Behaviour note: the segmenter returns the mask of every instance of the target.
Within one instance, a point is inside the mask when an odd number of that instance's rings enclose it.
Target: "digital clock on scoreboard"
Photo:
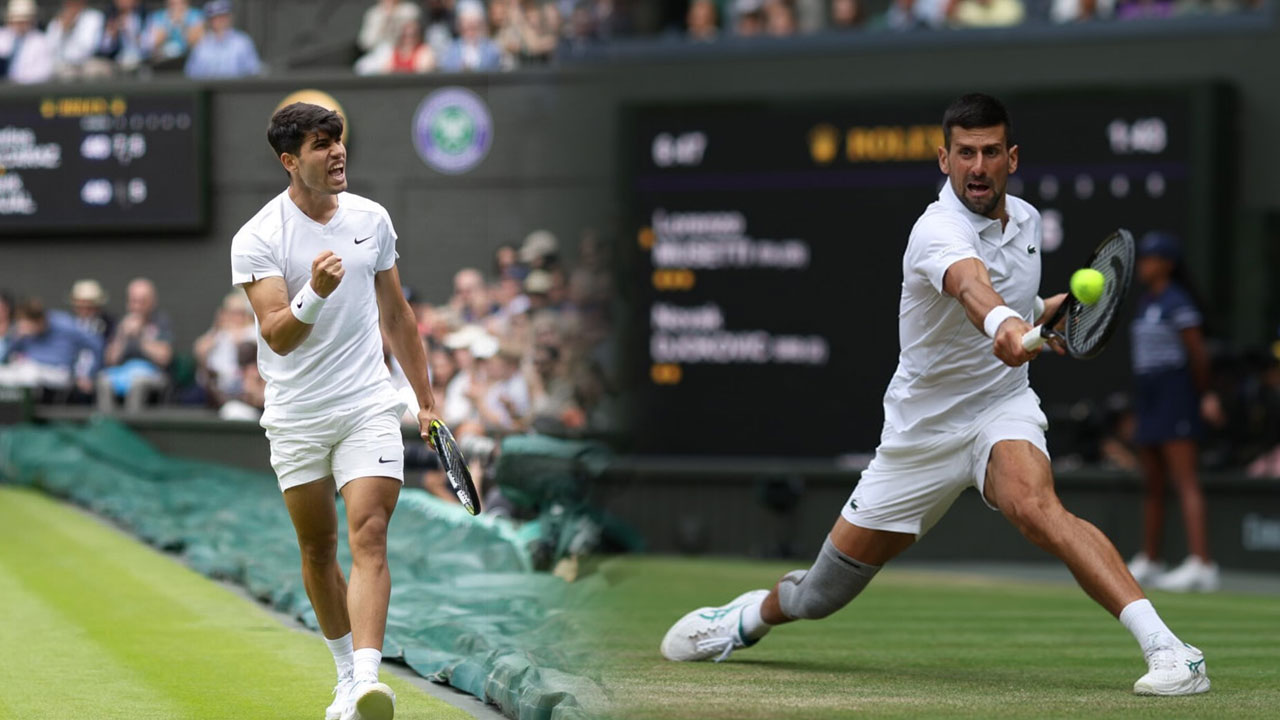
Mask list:
[[[898,357],[898,315],[903,253],[911,227],[943,185],[936,149],[944,143],[941,117],[950,97],[940,96],[873,101],[842,99],[634,107],[624,116],[623,201],[627,208],[625,271],[630,309],[626,333],[633,449],[643,454],[830,458],[867,453],[876,447],[883,421],[882,398]],[[1007,189],[1037,206],[1043,218],[1042,293],[1064,290],[1070,273],[1107,233],[1122,226],[1139,235],[1157,229],[1184,237],[1193,268],[1203,280],[1214,277],[1212,229],[1228,159],[1213,144],[1222,113],[1213,87],[1010,93],[1006,97],[1021,162]],[[1122,328],[1101,358],[1085,363],[1052,357],[1036,361],[1031,377],[1047,408],[1129,389],[1127,329]],[[1054,382],[1036,383],[1036,377],[1051,371]]]
[[[22,233],[71,235],[105,233],[194,232],[206,226],[206,183],[204,99],[199,91],[160,92],[78,93],[66,91],[37,95],[0,94],[0,233],[11,236]]]

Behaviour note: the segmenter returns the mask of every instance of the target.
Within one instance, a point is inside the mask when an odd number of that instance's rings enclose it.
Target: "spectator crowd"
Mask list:
[[[684,25],[688,38],[697,41],[712,41],[722,37],[789,36],[822,32],[928,30],[1009,27],[1030,23],[1062,25],[1095,21],[1118,21],[1240,12],[1260,7],[1260,0],[880,0],[696,0],[688,0]]]
[[[406,285],[426,350],[438,411],[478,462],[478,475],[503,436],[533,431],[561,435],[600,435],[616,431],[617,414],[609,303],[612,295],[603,249],[593,232],[583,233],[573,266],[563,262],[559,238],[547,230],[531,232],[520,244],[499,246],[489,269],[463,268],[456,272],[448,301],[437,305]],[[124,287],[124,313],[118,318],[108,311],[109,295],[97,280],[75,281],[62,309],[37,298],[17,299],[0,290],[0,386],[31,387],[45,403],[82,404],[103,412],[137,412],[156,406],[208,407],[225,419],[257,420],[263,407],[265,386],[257,367],[258,342],[252,309],[243,291],[236,288],[221,300],[208,327],[188,349],[175,344],[174,325],[153,282],[139,277]],[[417,465],[426,473],[428,487],[448,497],[436,465],[418,449]],[[413,402],[407,383],[387,344],[384,354],[393,382],[405,390],[407,402]],[[404,419],[412,425],[416,414],[411,409]]]
[[[8,0],[0,35],[0,75],[19,85],[56,80],[94,79],[127,76],[146,76],[154,71],[183,70],[191,78],[220,78],[256,75],[263,70],[253,39],[234,27],[234,6],[231,0],[212,0],[197,7],[188,0],[167,0],[153,7],[142,0],[113,0],[109,3],[91,3],[87,0],[62,0],[42,27],[41,9],[36,0]]]
[[[1145,20],[1258,10],[1266,0],[375,0],[366,8],[353,41],[354,71],[362,75],[473,71],[501,71],[548,64],[620,38],[682,38],[696,44],[729,38],[784,37],[822,33],[929,30]],[[193,78],[246,77],[265,72],[253,39],[236,27],[233,0],[212,0],[199,5],[189,0],[59,0],[45,0],[45,13],[36,0],[8,0],[0,35],[0,75],[15,83],[117,76],[146,76],[154,71],[181,70]]]

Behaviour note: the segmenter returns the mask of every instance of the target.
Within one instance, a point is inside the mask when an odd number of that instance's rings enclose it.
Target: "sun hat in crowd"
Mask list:
[[[522,262],[530,263],[545,257],[556,254],[558,250],[558,241],[555,235],[549,231],[544,229],[534,231],[525,237],[519,252],[519,257]]]
[[[549,292],[552,287],[553,283],[550,273],[542,270],[535,270],[529,274],[524,283],[524,288],[527,293],[542,294]]]
[[[107,300],[107,296],[99,282],[93,279],[82,279],[76,281],[71,288],[70,299],[73,302],[86,302],[101,306],[106,304]]]
[[[9,0],[7,7],[5,16],[6,22],[12,22],[20,20],[28,20],[33,21],[37,19],[38,13],[38,8],[35,0]]]
[[[492,357],[497,354],[500,348],[500,344],[497,338],[485,332],[473,340],[470,347],[470,352],[472,356],[478,359],[486,359]]]

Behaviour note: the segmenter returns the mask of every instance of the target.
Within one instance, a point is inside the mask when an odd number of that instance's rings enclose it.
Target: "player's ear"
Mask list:
[[[1012,173],[1016,172],[1018,166],[1019,146],[1015,145],[1009,149],[1009,172]]]
[[[297,169],[298,158],[290,153],[286,152],[280,155],[280,160],[286,171],[291,173]]]
[[[949,159],[948,148],[944,146],[941,146],[937,148],[938,154],[938,161],[941,172],[945,175],[949,175]]]

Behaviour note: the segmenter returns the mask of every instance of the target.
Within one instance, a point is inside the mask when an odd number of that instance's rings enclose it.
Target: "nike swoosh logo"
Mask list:
[[[303,301],[300,300],[297,304],[296,307],[300,309],[303,307]]]
[[[384,463],[382,464],[390,463],[394,463],[396,459],[387,460],[380,457],[379,458],[379,463]]]
[[[355,239],[354,242],[357,245],[362,243],[372,238],[374,236],[368,236],[368,237],[361,239]]]

